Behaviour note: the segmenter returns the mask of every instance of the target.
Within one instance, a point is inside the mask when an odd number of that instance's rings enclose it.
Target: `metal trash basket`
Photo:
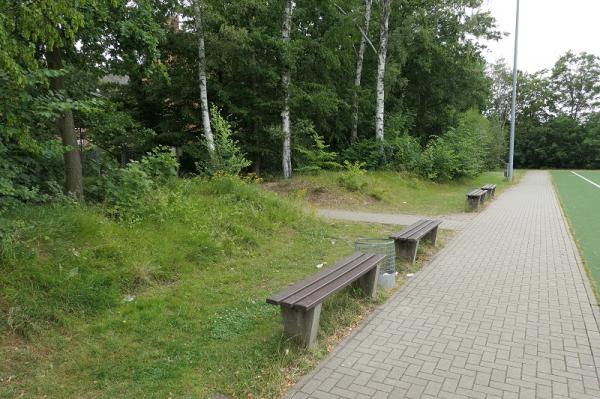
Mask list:
[[[360,239],[355,242],[355,250],[362,252],[373,253],[386,255],[386,257],[383,261],[380,268],[380,276],[384,274],[395,274],[396,270],[395,263],[395,244],[393,240],[387,239]]]

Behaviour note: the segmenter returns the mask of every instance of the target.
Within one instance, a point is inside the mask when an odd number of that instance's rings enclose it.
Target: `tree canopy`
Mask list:
[[[293,170],[314,170],[316,160],[332,168],[351,158],[367,164],[413,171],[424,175],[460,177],[462,173],[423,172],[446,159],[464,159],[456,152],[471,145],[476,130],[486,151],[475,164],[455,169],[468,173],[501,165],[504,154],[505,128],[509,113],[510,74],[505,64],[488,66],[482,54],[484,40],[500,38],[493,16],[480,10],[483,0],[340,0],[335,2],[316,0],[289,2],[285,0],[51,0],[40,2],[6,0],[0,7],[0,197],[22,199],[45,199],[61,187],[81,198],[86,191],[93,195],[94,179],[115,165],[123,167],[159,145],[173,148],[180,164],[180,174],[206,173],[209,159],[225,159],[212,141],[212,116],[227,123],[227,147],[236,146],[236,156],[249,159],[245,172],[279,174],[288,147]],[[517,163],[522,166],[557,166],[569,157],[579,166],[597,165],[597,109],[600,92],[598,57],[568,52],[550,70],[532,74],[520,73],[518,118]],[[289,132],[282,116],[289,109]],[[540,148],[545,139],[557,145]],[[552,148],[566,155],[548,155]],[[284,22],[289,16],[289,41]],[[374,147],[375,132],[382,143]],[[578,145],[560,146],[571,139]]]
[[[586,53],[575,54],[570,51],[558,59],[552,68],[534,73],[519,73],[518,80],[516,125],[517,123],[515,162],[518,167],[535,168],[600,168],[600,148],[598,136],[598,122],[600,118],[600,105],[599,101],[600,89],[600,57]],[[494,83],[494,89],[487,112],[488,115],[501,120],[505,123],[509,121],[511,73],[505,63],[501,62],[490,67],[490,75]]]

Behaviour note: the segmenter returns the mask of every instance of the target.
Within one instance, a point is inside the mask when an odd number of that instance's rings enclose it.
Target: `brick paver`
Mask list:
[[[310,398],[600,398],[600,335],[596,318],[596,306],[574,244],[563,217],[548,172],[528,172],[520,184],[502,195],[468,225],[423,271],[419,273],[383,306],[310,375],[301,381],[286,397],[295,399]]]

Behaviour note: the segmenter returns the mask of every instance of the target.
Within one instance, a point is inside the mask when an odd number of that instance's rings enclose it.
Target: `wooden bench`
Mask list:
[[[488,197],[495,197],[496,184],[488,184],[481,187],[481,189],[486,191]]]
[[[408,260],[413,264],[416,260],[416,256],[418,248],[419,242],[422,239],[429,239],[435,247],[438,228],[442,221],[438,220],[433,220],[423,219],[407,227],[400,232],[389,236],[395,241],[396,253],[396,257],[402,260]]]
[[[479,210],[482,203],[484,203],[487,195],[487,191],[482,189],[475,189],[467,194],[467,207],[469,211]]]
[[[322,270],[300,282],[268,298],[267,303],[280,306],[283,320],[284,331],[287,336],[298,338],[305,347],[315,346],[321,310],[321,304],[325,299],[349,285],[354,283],[360,288],[365,296],[376,299],[377,281],[381,262],[385,259],[385,255],[357,252],[329,268]]]

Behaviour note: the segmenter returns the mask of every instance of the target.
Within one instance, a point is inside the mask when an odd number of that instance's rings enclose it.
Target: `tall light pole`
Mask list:
[[[514,54],[513,76],[512,99],[511,122],[508,165],[507,176],[508,180],[512,182],[514,169],[514,151],[515,135],[516,113],[517,86],[518,66],[517,62],[518,52],[518,44],[519,22],[520,0],[517,0],[516,19]]]

